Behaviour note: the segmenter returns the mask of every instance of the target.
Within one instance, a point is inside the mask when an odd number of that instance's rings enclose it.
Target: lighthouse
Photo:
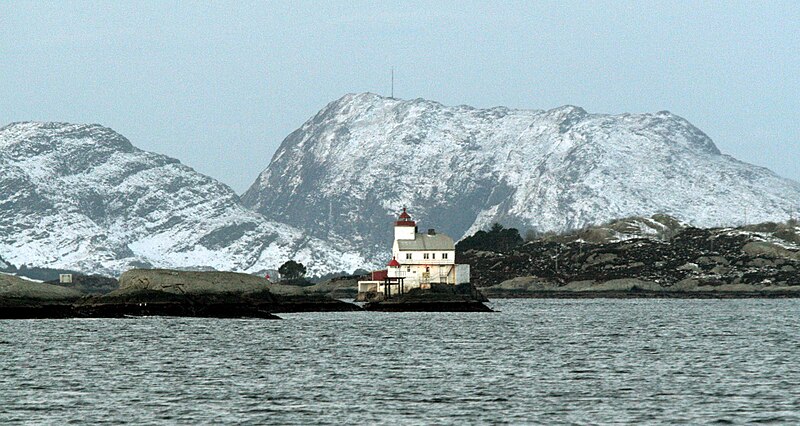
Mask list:
[[[434,285],[449,284],[454,285],[470,282],[469,264],[455,264],[455,244],[452,238],[431,228],[425,233],[419,233],[416,222],[405,207],[394,222],[394,241],[392,247],[392,258],[387,264],[387,269],[373,272],[371,281],[359,281],[359,292],[382,292],[387,296],[404,293],[414,288],[429,289]],[[396,292],[391,290],[392,286],[396,288]]]
[[[405,207],[404,207],[394,226],[394,240],[414,240],[417,231],[416,222],[412,220]]]

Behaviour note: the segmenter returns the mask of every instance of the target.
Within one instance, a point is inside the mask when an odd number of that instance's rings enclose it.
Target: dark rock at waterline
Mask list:
[[[272,295],[266,290],[263,294],[246,297],[242,294],[230,292],[195,294],[179,294],[159,290],[141,289],[127,289],[113,292],[106,295],[85,298],[74,304],[76,317],[112,317],[135,316],[171,316],[233,318],[277,318],[269,312],[274,303]]]
[[[53,319],[74,318],[76,315],[72,306],[68,304],[44,304],[32,305],[22,305],[0,306],[0,320],[11,319]]]
[[[279,295],[275,304],[270,307],[270,312],[279,313],[312,312],[337,312],[360,311],[364,309],[354,304],[330,298],[326,296],[318,295],[288,296],[281,296]]]
[[[152,290],[138,290],[121,294],[98,296],[89,296],[70,301],[55,301],[43,299],[0,299],[0,319],[79,318],[116,318],[136,316],[171,316],[192,317],[280,319],[269,311],[276,305],[272,302],[251,298],[243,299],[239,294],[218,294],[187,296]],[[35,286],[40,284],[30,283]]]
[[[395,312],[492,312],[492,309],[480,302],[476,301],[410,301],[406,300],[402,301],[389,300],[380,302],[370,302],[363,308],[368,311]]]
[[[363,308],[368,311],[403,312],[491,312],[492,310],[481,302],[488,301],[483,294],[470,284],[453,285],[441,284],[432,284],[431,289],[424,290],[417,288],[411,290],[407,293],[385,299],[382,294],[374,294]]]

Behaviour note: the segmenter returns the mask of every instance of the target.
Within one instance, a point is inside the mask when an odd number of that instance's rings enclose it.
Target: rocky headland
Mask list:
[[[650,218],[630,218],[561,235],[544,235],[514,246],[493,250],[486,247],[462,250],[457,253],[458,261],[471,264],[472,282],[488,297],[800,297],[800,228],[795,220],[784,223],[765,223],[734,228],[717,228],[701,229],[685,225],[669,217],[661,215]]]

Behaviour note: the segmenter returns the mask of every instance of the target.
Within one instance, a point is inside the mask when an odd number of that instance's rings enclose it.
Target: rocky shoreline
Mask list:
[[[750,291],[709,291],[675,292],[653,291],[633,289],[625,291],[529,291],[496,293],[492,295],[493,299],[601,299],[722,299],[783,299],[800,298],[800,293],[793,291],[772,291],[768,292]]]
[[[800,225],[793,220],[784,224],[768,223],[736,228],[699,229],[683,225],[667,217],[654,217],[650,219],[638,218],[619,221],[605,227],[585,229],[571,234],[546,236],[521,244],[493,249],[484,247],[457,251],[458,262],[471,264],[472,283],[468,287],[444,286],[425,291],[414,291],[390,300],[383,300],[377,295],[357,294],[357,276],[335,278],[319,284],[301,286],[272,283],[262,277],[240,273],[134,269],[123,274],[118,280],[87,277],[72,288],[52,283],[36,282],[0,273],[0,319],[23,318],[82,318],[144,316],[184,316],[230,318],[278,318],[276,314],[294,312],[369,311],[489,311],[483,302],[490,298],[800,298]],[[368,302],[363,307],[337,299],[353,299]],[[642,234],[642,229],[657,229],[656,233]]]
[[[464,250],[457,253],[459,261],[471,264],[472,281],[487,296],[493,298],[537,297],[560,298],[610,297],[701,298],[775,298],[800,297],[800,227],[794,220],[783,224],[767,223],[736,228],[700,229],[682,225],[668,218],[655,217],[647,223],[659,233],[641,234],[643,218],[619,221],[602,229],[592,228],[565,235],[543,237],[513,247],[496,250]]]

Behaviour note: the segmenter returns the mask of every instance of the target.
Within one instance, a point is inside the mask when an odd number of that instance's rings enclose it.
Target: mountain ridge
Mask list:
[[[523,229],[563,231],[622,217],[667,214],[699,226],[722,225],[736,217],[752,221],[785,220],[793,208],[792,201],[800,199],[800,184],[778,176],[767,169],[742,162],[720,152],[708,136],[685,119],[667,111],[639,114],[591,114],[579,107],[568,105],[547,110],[521,110],[498,107],[484,109],[462,106],[450,107],[425,99],[401,100],[364,93],[347,95],[328,104],[284,140],[267,167],[241,197],[245,205],[302,228],[323,239],[347,243],[374,260],[383,256],[391,240],[391,221],[400,207],[407,206],[425,226],[440,228],[457,239],[497,222]]]
[[[0,128],[0,253],[10,263],[115,275],[129,268],[146,266],[197,269],[215,269],[254,272],[277,268],[283,261],[294,258],[307,264],[311,272],[321,274],[359,268],[366,262],[356,254],[343,252],[290,226],[269,220],[241,206],[238,195],[229,187],[182,164],[176,159],[138,149],[123,136],[104,126],[51,122],[16,122]]]
[[[308,265],[311,273],[320,274],[379,266],[385,262],[391,242],[391,225],[400,207],[408,207],[421,227],[435,227],[459,240],[495,222],[525,230],[561,232],[624,217],[666,214],[692,225],[713,226],[787,219],[800,199],[800,184],[721,153],[711,139],[688,121],[668,111],[639,114],[593,114],[573,104],[545,110],[522,110],[499,107],[482,109],[464,105],[451,107],[426,99],[402,100],[361,92],[331,102],[284,139],[266,169],[243,195],[173,158],[141,150],[123,136],[102,125],[55,122],[14,122],[0,128],[0,254],[8,263],[116,274],[127,268],[144,266],[260,272],[293,258]]]

